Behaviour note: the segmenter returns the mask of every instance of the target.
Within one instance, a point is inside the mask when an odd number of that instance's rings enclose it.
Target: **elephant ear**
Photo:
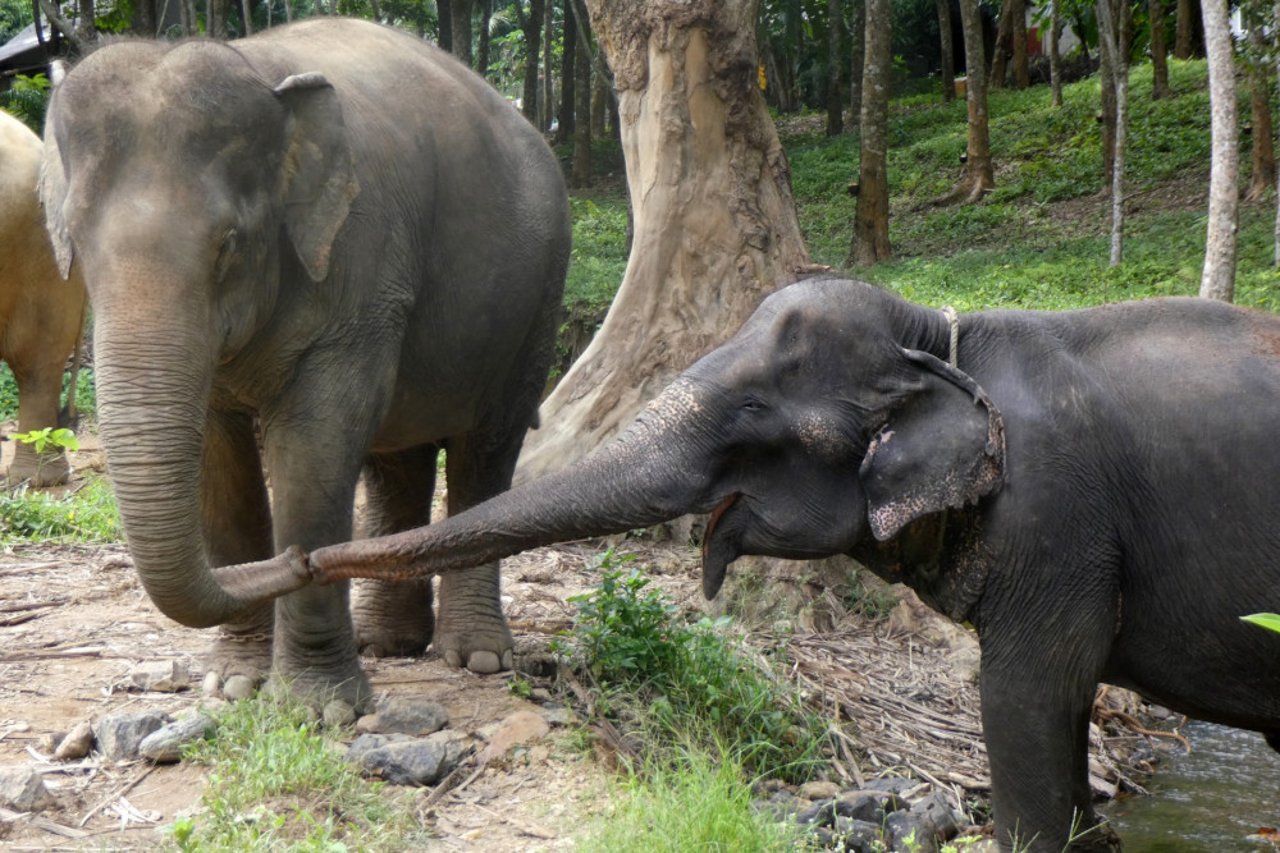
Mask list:
[[[274,91],[289,112],[290,128],[287,137],[284,196],[286,229],[299,257],[313,281],[322,281],[328,276],[333,240],[347,217],[352,202],[361,189],[356,178],[341,107],[333,86],[318,71],[288,76]]]
[[[51,242],[58,271],[64,280],[68,278],[74,257],[74,253],[64,212],[67,194],[66,176],[55,133],[47,127],[37,186],[40,202],[44,212],[46,228]]]
[[[951,508],[961,508],[999,489],[1004,479],[1005,443],[1003,418],[985,392],[970,376],[925,352],[903,349],[904,356],[920,370],[921,386],[906,397],[873,439],[858,473],[868,502],[868,518],[876,540],[887,541],[913,520]]]

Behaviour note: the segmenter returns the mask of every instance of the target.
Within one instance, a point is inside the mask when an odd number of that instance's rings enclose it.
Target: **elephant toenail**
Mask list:
[[[500,664],[498,656],[494,653],[490,651],[476,651],[471,654],[468,661],[467,666],[469,670],[478,674],[491,674],[500,671]]]
[[[224,681],[222,692],[227,700],[237,701],[249,698],[254,693],[255,685],[251,679],[243,675],[231,675]]]
[[[459,653],[455,650],[448,650],[444,652],[444,658],[447,664],[452,667],[459,668],[462,666],[462,659]]]
[[[502,659],[502,670],[509,670],[513,669],[513,653],[511,649],[508,649],[503,652]]]

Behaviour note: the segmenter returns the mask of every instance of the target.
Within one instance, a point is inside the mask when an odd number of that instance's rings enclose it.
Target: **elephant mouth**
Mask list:
[[[702,586],[705,599],[711,600],[717,595],[723,583],[728,565],[741,554],[739,544],[742,522],[741,517],[735,521],[735,513],[730,512],[742,495],[735,492],[719,503],[712,512],[708,520],[702,548]],[[730,518],[725,518],[727,512]]]

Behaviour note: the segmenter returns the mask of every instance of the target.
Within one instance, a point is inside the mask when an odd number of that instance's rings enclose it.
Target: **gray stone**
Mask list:
[[[200,713],[165,725],[153,732],[142,740],[138,749],[140,755],[156,763],[173,763],[180,760],[183,747],[210,736],[216,728],[214,721]]]
[[[932,834],[926,816],[907,810],[899,810],[887,816],[884,825],[887,847],[895,853],[938,853],[939,848],[936,837]]]
[[[359,765],[366,775],[379,777],[392,784],[418,786],[435,784],[455,768],[465,749],[466,737],[453,731],[442,731],[424,738],[392,741],[365,751],[359,756]]]
[[[138,758],[140,744],[147,736],[161,728],[170,721],[168,716],[159,712],[141,712],[106,716],[98,721],[93,728],[99,750],[105,759],[112,761],[126,761]]]
[[[18,766],[0,767],[0,805],[21,812],[38,812],[55,804],[56,800],[46,787],[41,775],[30,767]]]
[[[64,761],[81,759],[88,755],[92,747],[94,738],[92,727],[88,721],[82,721],[75,726],[61,739],[53,753],[55,759]]]
[[[387,734],[365,733],[355,738],[349,745],[346,752],[346,758],[350,763],[360,764],[364,755],[372,750],[381,748],[391,743],[411,741],[411,736],[400,734]]]
[[[146,661],[135,666],[130,673],[131,690],[165,692],[170,693],[188,689],[191,684],[191,677],[184,663],[178,660],[167,660],[165,661]]]
[[[403,734],[422,737],[437,732],[445,727],[449,720],[447,710],[437,703],[413,697],[390,696],[384,698],[377,703],[374,713],[361,718],[356,724],[357,731],[362,733]]]
[[[894,795],[868,791],[855,791],[841,796],[836,802],[836,811],[837,815],[853,820],[869,822],[878,825],[882,822],[886,813],[886,804],[895,807],[901,806]]]
[[[560,705],[547,705],[542,708],[541,713],[544,718],[550,725],[564,727],[572,725],[577,722],[577,717],[573,710],[567,707]]]
[[[878,823],[844,817],[837,817],[832,831],[841,848],[849,853],[881,853],[884,849],[880,824]]]
[[[797,793],[799,797],[813,801],[834,799],[839,792],[839,787],[833,782],[822,780],[803,783],[798,789]]]
[[[959,832],[961,826],[959,817],[953,809],[947,797],[941,791],[935,791],[911,805],[910,813],[919,817],[926,831],[935,838],[949,839]]]

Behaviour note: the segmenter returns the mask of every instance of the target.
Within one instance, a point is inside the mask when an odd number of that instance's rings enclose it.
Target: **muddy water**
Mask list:
[[[1280,754],[1272,750],[1258,734],[1196,721],[1183,730],[1194,746],[1190,755],[1178,750],[1164,760],[1148,787],[1154,796],[1129,798],[1109,806],[1104,811],[1123,840],[1125,853],[1229,853],[1233,851],[1276,851],[1271,845],[1250,843],[1245,838],[1263,826],[1280,827]]]

